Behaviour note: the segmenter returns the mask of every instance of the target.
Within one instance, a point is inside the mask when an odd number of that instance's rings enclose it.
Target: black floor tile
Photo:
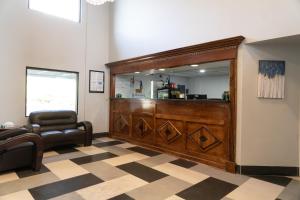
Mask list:
[[[48,172],[49,172],[49,169],[43,165],[42,165],[40,170],[38,171],[33,171],[31,168],[17,169],[16,172],[19,178],[23,178],[36,175],[41,174]]]
[[[112,146],[120,144],[121,144],[125,143],[121,141],[110,141],[108,142],[103,142],[95,144],[94,145],[94,146],[98,147],[102,148],[100,147]]]
[[[60,181],[45,185],[30,189],[29,190],[34,199],[39,200],[44,200],[56,197],[62,195],[84,188],[101,183],[103,181],[97,177],[91,174],[87,174],[85,175],[79,176],[72,178]]]
[[[107,159],[111,158],[116,157],[116,155],[109,152],[107,152],[103,153],[94,155],[86,156],[72,159],[70,160],[79,165],[80,165],[84,164],[98,161]]]
[[[178,196],[187,200],[219,200],[223,198],[229,193],[238,187],[238,186],[228,183],[211,177],[197,184],[192,186],[189,188],[177,194]]]
[[[128,148],[129,150],[137,152],[151,157],[156,156],[162,154],[160,153],[155,151],[149,150],[141,147],[135,146],[137,147],[132,147]]]
[[[60,154],[64,154],[68,153],[77,152],[78,150],[74,148],[78,146],[76,145],[64,145],[66,146],[61,146],[53,148],[52,150],[53,150]]]
[[[291,178],[279,176],[263,175],[264,176],[260,175],[254,175],[256,176],[251,176],[251,177],[261,180],[275,184],[282,186],[284,186],[284,187],[288,185],[292,180]]]
[[[196,165],[197,165],[197,164],[191,161],[180,159],[176,159],[178,160],[175,160],[169,163],[171,163],[185,168],[190,168]]]
[[[126,164],[118,166],[117,166],[118,168],[123,170],[135,176],[148,182],[152,182],[158,180],[167,176],[169,176],[161,172],[148,167],[138,163],[134,162]]]
[[[125,194],[120,194],[122,195],[119,195],[115,197],[108,199],[111,200],[135,200],[129,196]]]

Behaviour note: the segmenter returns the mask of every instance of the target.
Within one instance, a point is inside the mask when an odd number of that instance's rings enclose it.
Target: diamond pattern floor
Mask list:
[[[105,137],[101,137],[93,140],[93,145],[89,147],[69,146],[62,148],[57,148],[45,153],[42,169],[38,172],[34,172],[29,169],[23,169],[0,174],[0,200],[31,200],[33,199],[42,200],[46,199],[95,200],[107,199],[124,200],[136,199],[141,200],[180,200],[184,199],[189,200],[276,200],[280,199],[285,200],[300,200],[299,180],[285,177],[267,176],[268,177],[256,176],[251,177],[228,173],[205,165],[184,160],[175,157],[139,147],[135,145]]]

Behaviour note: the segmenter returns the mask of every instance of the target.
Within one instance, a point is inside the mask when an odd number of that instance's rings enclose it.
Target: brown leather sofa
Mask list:
[[[41,164],[43,155],[43,144],[42,140],[40,136],[32,133],[28,133],[28,130],[24,129],[14,129],[10,130],[2,131],[0,133],[0,172],[18,168],[31,167],[35,170],[39,170],[41,168]]]
[[[53,147],[58,146],[69,144],[82,144],[85,146],[90,146],[92,142],[92,135],[93,131],[92,124],[86,121],[78,123],[77,120],[77,116],[76,112],[72,111],[41,111],[37,112],[32,112],[29,117],[29,122],[28,129],[34,133],[38,134],[42,137],[44,144],[44,150],[49,149]],[[83,127],[83,130],[78,128]]]

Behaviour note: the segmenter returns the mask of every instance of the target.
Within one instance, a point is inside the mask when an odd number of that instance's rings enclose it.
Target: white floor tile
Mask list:
[[[252,178],[250,178],[250,179],[226,196],[227,197],[231,199],[238,200],[273,200],[277,198],[282,191],[283,191],[284,187],[267,182]]]
[[[80,166],[76,164],[69,160],[64,160],[62,161],[54,162],[46,164],[45,165],[49,170],[59,178],[62,179],[66,179],[71,178],[85,174],[89,173],[89,172]]]
[[[77,191],[77,193],[85,199],[92,200],[102,200],[111,198],[127,192],[144,185],[148,184],[147,182],[132,175],[127,175],[122,177],[105,182],[86,188]]]
[[[3,183],[19,179],[19,178],[15,172],[10,172],[12,173],[7,173],[0,175],[0,183]]]
[[[3,196],[0,197],[0,200],[34,200],[34,199],[28,190],[24,190],[22,191],[21,191],[13,193]]]
[[[133,154],[129,154],[113,158],[104,160],[103,162],[105,162],[111,165],[116,166],[128,163],[133,162],[147,158],[148,158],[148,156],[138,153],[131,153]]]
[[[204,180],[210,177],[204,174],[187,169],[170,163],[164,163],[166,164],[159,165],[153,168],[169,175],[185,181],[192,184],[195,184]]]
[[[81,147],[75,148],[78,150],[88,155],[93,155],[107,152],[106,150],[93,146],[88,146],[86,147]]]

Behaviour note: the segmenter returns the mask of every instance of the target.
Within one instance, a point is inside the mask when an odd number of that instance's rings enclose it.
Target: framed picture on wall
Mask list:
[[[258,84],[258,95],[256,95],[260,98],[282,99],[283,99],[285,95],[285,61],[267,60],[260,60],[259,63]]]
[[[104,93],[105,77],[104,71],[100,71],[90,70],[89,73],[89,92],[92,93]]]

